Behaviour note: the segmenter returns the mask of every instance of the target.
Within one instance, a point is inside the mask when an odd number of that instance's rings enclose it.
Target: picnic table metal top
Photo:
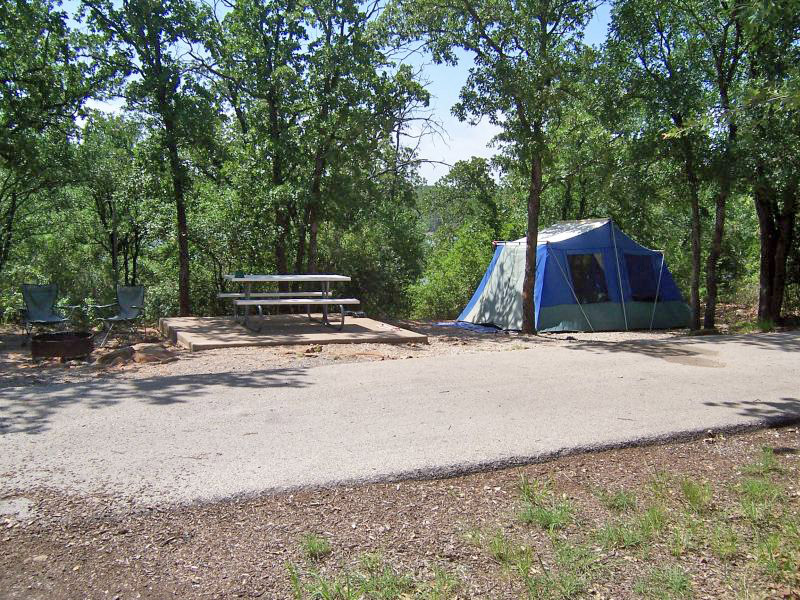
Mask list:
[[[257,275],[250,274],[239,277],[232,275],[226,275],[224,279],[234,282],[252,283],[257,282],[348,282],[352,279],[348,276],[333,274],[291,274],[269,275]]]

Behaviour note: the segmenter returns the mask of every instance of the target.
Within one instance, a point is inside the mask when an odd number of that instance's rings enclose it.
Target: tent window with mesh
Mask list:
[[[655,301],[658,286],[656,268],[654,265],[654,257],[651,255],[629,254],[624,255],[631,292],[631,296],[633,301],[650,302]]]
[[[609,301],[608,292],[602,254],[598,253],[590,254],[576,254],[568,255],[568,261],[571,273],[573,289],[578,300],[581,304],[599,303]]]

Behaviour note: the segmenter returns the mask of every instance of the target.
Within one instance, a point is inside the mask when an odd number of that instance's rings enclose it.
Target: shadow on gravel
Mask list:
[[[783,397],[778,400],[730,401],[717,402],[709,401],[703,404],[709,406],[732,408],[739,414],[747,417],[760,419],[771,424],[788,423],[794,421],[800,421],[800,399],[792,397]]]
[[[87,382],[61,384],[49,386],[32,386],[0,389],[0,434],[19,433],[35,434],[45,431],[49,426],[51,417],[60,410],[76,405],[82,405],[96,410],[116,405],[123,401],[141,402],[155,406],[190,403],[193,397],[209,386],[219,386],[254,389],[277,387],[301,388],[310,385],[304,380],[305,370],[294,367],[243,373],[230,373],[198,374],[120,380],[109,378]]]
[[[614,352],[627,352],[665,359],[687,357],[705,357],[717,355],[720,351],[713,347],[718,344],[721,350],[726,344],[743,344],[758,349],[791,352],[800,352],[800,332],[791,332],[736,335],[692,336],[679,337],[671,339],[653,340],[608,341],[586,340],[576,341],[565,346],[570,349],[601,353]],[[697,366],[713,366],[704,363],[709,361],[698,361]]]

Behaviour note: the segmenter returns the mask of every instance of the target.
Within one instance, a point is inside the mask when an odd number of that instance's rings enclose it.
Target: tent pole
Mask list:
[[[558,265],[563,277],[569,288],[584,317],[592,332],[594,333],[595,331],[576,294],[565,272],[558,259],[554,256],[556,264]]]
[[[622,307],[623,316],[625,325],[625,330],[629,331],[624,295],[623,286],[622,288],[621,272],[617,247],[615,233],[615,226],[613,220],[609,220],[612,231],[612,237],[615,253],[615,258],[618,276],[619,290]]]
[[[661,251],[662,258],[657,285],[656,294],[654,300],[651,316],[650,325],[650,332],[653,328],[655,312],[660,292],[660,286],[662,278],[663,270],[665,259],[665,251]]]

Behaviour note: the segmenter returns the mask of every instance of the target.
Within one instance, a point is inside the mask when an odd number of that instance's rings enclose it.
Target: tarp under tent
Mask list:
[[[619,229],[610,218],[560,222],[541,231],[538,236],[535,293],[535,323],[538,331],[600,331],[684,327],[688,325],[690,312],[665,263],[663,253],[639,245]],[[479,286],[458,319],[463,322],[485,325],[493,325],[506,330],[520,330],[522,326],[522,290],[525,263],[526,237],[515,241],[497,242],[493,258]]]

